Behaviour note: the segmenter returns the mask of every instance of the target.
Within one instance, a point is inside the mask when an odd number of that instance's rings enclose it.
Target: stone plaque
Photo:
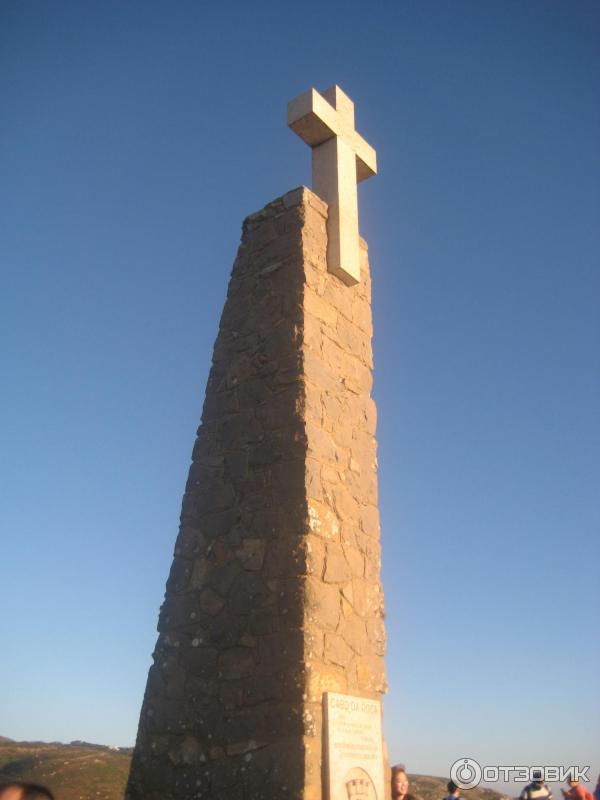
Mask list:
[[[325,694],[325,723],[328,800],[385,800],[381,705],[379,701],[350,695],[329,692]]]

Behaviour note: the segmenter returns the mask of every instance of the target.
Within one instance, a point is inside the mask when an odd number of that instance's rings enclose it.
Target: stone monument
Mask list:
[[[336,86],[321,95],[313,89],[288,105],[288,124],[313,148],[313,187],[293,190],[246,219],[215,346],[203,410],[182,505],[180,528],[158,625],[159,634],[148,679],[126,796],[127,800],[292,800],[384,800],[380,699],[386,690],[375,441],[376,411],[371,395],[372,373],[370,278],[366,243],[359,238],[356,183],[376,171],[375,153],[354,130],[354,103]]]

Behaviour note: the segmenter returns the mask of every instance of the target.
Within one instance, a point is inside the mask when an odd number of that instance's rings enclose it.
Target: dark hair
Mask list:
[[[24,782],[14,782],[0,784],[0,793],[9,788],[19,788],[22,792],[22,800],[55,800],[53,793],[48,788],[36,783]]]
[[[447,785],[447,789],[449,794],[453,794],[459,787],[458,786],[454,781],[450,780]]]

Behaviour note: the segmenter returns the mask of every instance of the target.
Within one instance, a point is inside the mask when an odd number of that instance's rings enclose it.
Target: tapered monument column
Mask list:
[[[327,691],[377,699],[385,692],[383,602],[381,584],[375,441],[376,411],[371,395],[372,375],[370,283],[366,244],[359,241],[360,281],[351,287],[327,269],[327,205],[309,189],[298,188],[246,219],[215,346],[202,417],[182,505],[181,524],[158,626],[159,635],[148,680],[126,797],[130,800],[277,800],[325,798],[323,701]]]

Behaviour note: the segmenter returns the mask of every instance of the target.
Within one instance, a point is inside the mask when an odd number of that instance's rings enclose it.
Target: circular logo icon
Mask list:
[[[470,789],[475,787],[480,783],[482,776],[482,769],[478,762],[470,758],[464,758],[458,760],[452,765],[450,773],[451,780],[459,787],[463,789]]]

